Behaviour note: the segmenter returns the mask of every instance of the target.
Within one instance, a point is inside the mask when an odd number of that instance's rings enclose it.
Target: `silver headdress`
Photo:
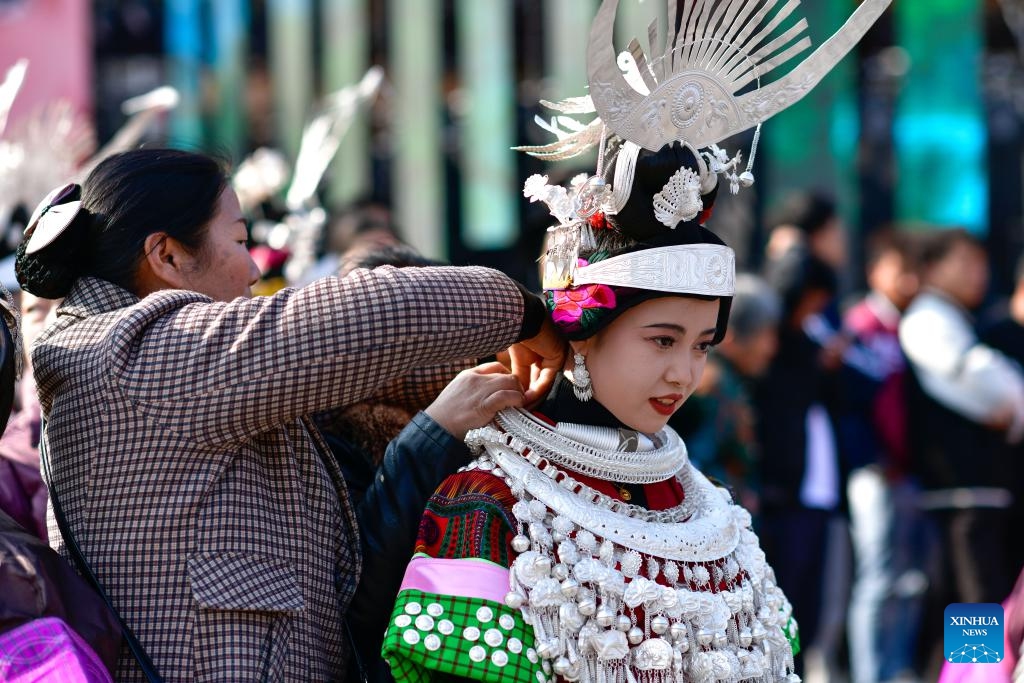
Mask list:
[[[256,223],[254,235],[274,248],[287,247],[291,253],[285,273],[289,283],[300,284],[314,280],[317,273],[317,247],[327,222],[327,212],[318,204],[317,191],[328,168],[361,108],[370,105],[384,87],[384,71],[379,67],[371,67],[359,82],[342,88],[324,98],[303,129],[300,146],[286,194],[287,217],[280,223]],[[249,211],[281,190],[288,182],[288,163],[280,153],[262,147],[241,163],[233,179],[233,186],[238,194],[244,211]]]
[[[805,18],[780,31],[799,5],[799,0],[668,0],[668,32],[661,38],[655,21],[648,30],[649,54],[635,37],[618,57],[611,42],[619,0],[604,0],[592,25],[587,51],[590,95],[543,105],[559,113],[549,122],[538,119],[540,126],[558,137],[552,144],[517,148],[541,159],[558,160],[574,157],[599,146],[598,175],[587,183],[576,183],[570,194],[547,185],[547,177],[536,176],[527,181],[527,196],[535,201],[550,196],[558,202],[551,208],[559,223],[552,237],[544,288],[563,289],[576,282],[595,280],[583,272],[594,266],[576,267],[576,250],[592,238],[587,224],[596,203],[607,216],[622,210],[632,191],[637,160],[644,149],[654,152],[675,142],[693,151],[698,169],[681,168],[654,199],[656,219],[670,228],[697,217],[704,208],[700,198],[716,188],[720,175],[728,180],[732,194],[754,182],[752,170],[761,123],[800,100],[852,49],[888,6],[892,0],[865,0],[837,33],[785,76],[765,86],[760,79],[810,47]],[[646,273],[629,286],[684,293],[721,295],[721,253],[692,272],[694,260],[678,261],[679,249],[661,259],[666,270],[653,288],[648,261],[653,249],[617,257],[617,274],[637,269]],[[757,126],[748,165],[743,170],[741,153],[731,157],[717,146],[722,140]],[[616,170],[610,187],[606,185],[603,167],[614,159]],[[566,216],[566,201],[592,212]],[[684,285],[671,269],[682,267],[692,269]],[[574,116],[596,114],[595,119],[584,123]],[[757,87],[740,95],[752,83]]]

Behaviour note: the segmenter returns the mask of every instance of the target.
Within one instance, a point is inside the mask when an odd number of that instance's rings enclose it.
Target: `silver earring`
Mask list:
[[[572,373],[573,380],[572,381],[574,394],[581,402],[586,402],[592,399],[593,395],[593,390],[590,375],[585,364],[585,357],[580,353],[574,353],[574,367]]]

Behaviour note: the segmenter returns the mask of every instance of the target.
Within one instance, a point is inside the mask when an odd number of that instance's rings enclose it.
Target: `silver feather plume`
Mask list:
[[[620,57],[615,54],[612,37],[619,0],[604,0],[592,26],[588,48],[589,91],[597,112],[612,133],[652,151],[677,140],[700,150],[755,126],[800,100],[851,50],[884,11],[892,0],[864,0],[840,30],[785,76],[765,86],[760,80],[810,47],[805,18],[784,27],[799,5],[799,0],[694,0],[690,2],[668,0],[668,28],[664,41],[659,41],[655,23],[649,31],[650,57],[635,38]],[[758,84],[752,91],[740,94],[751,83]]]

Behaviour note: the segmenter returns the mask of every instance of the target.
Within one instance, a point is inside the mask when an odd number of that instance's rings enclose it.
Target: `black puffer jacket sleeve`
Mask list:
[[[406,568],[412,556],[420,520],[429,498],[444,480],[470,459],[469,449],[421,411],[389,445],[383,460],[357,509],[363,552],[363,570],[358,589],[347,616],[354,642],[371,681],[388,680],[387,666],[379,656],[384,632]]]

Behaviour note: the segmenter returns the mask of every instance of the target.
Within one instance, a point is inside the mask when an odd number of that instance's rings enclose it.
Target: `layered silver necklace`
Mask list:
[[[794,681],[792,652],[784,630],[792,623],[789,603],[779,588],[750,527],[751,517],[690,465],[681,439],[669,428],[652,437],[652,447],[627,453],[617,448],[621,436],[613,429],[581,425],[548,427],[521,410],[501,411],[492,425],[470,432],[465,441],[481,455],[468,467],[490,471],[505,480],[517,502],[512,509],[519,529],[511,544],[515,553],[506,604],[521,611],[533,630],[546,673],[574,683],[711,683],[715,681]],[[684,503],[668,510],[651,511],[613,499],[575,479],[575,472],[611,482],[647,484],[676,478],[684,490]]]

